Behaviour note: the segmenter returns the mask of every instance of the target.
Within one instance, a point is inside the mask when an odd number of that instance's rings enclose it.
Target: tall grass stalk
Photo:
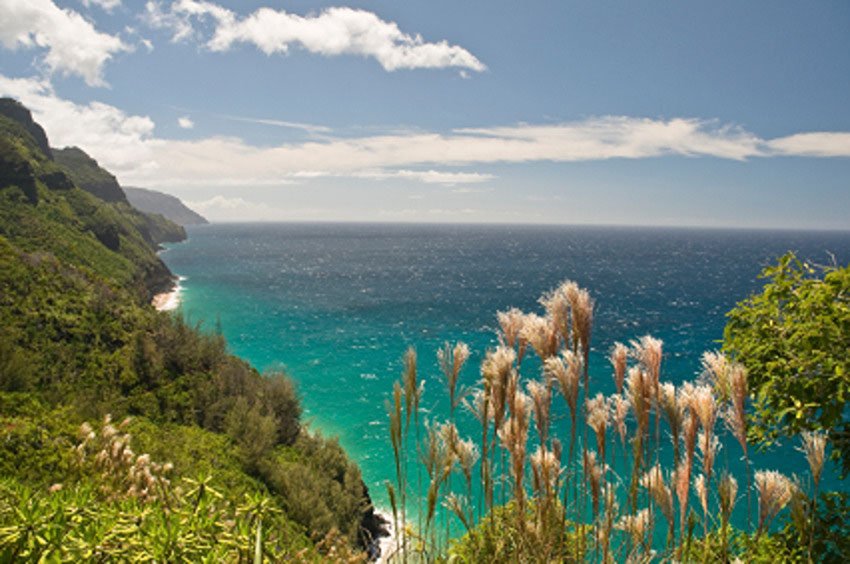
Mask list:
[[[695,494],[701,510],[704,557],[711,555],[715,514],[719,519],[720,555],[729,559],[730,521],[737,497],[738,481],[726,472],[715,478],[720,439],[715,428],[719,416],[743,449],[748,485],[750,477],[747,436],[747,371],[716,352],[702,356],[704,372],[698,383],[661,383],[663,342],[647,335],[626,345],[615,344],[610,354],[616,393],[609,396],[591,390],[588,359],[594,306],[588,292],[567,281],[540,299],[545,316],[513,309],[498,313],[499,345],[483,354],[478,387],[464,388],[462,375],[471,350],[464,344],[444,344],[437,354],[437,363],[445,381],[449,403],[447,422],[421,422],[418,413],[423,391],[417,372],[415,351],[407,351],[401,381],[395,383],[388,407],[396,480],[387,486],[402,560],[412,555],[407,538],[407,456],[410,424],[416,427],[416,448],[428,479],[418,523],[428,559],[438,558],[449,542],[451,520],[456,518],[484,552],[472,554],[471,560],[580,560],[591,557],[586,551],[587,533],[591,530],[597,561],[633,560],[689,558],[696,513],[690,509],[690,496]],[[791,482],[776,472],[755,472],[759,503],[757,539],[791,499]],[[804,435],[803,449],[811,468],[816,498],[823,465],[825,438],[821,435]],[[482,425],[475,441],[460,436],[456,421],[460,404]],[[527,379],[522,373],[522,359],[529,346],[541,360],[542,378]],[[664,517],[667,542],[663,552],[654,554],[652,543],[655,513]],[[661,418],[669,425],[673,466],[665,470],[660,436]],[[556,436],[567,432],[556,424],[563,418],[569,422],[569,445],[564,449]],[[558,414],[551,394],[556,391],[563,397],[567,413]],[[617,441],[622,446],[622,480],[615,466]],[[481,482],[478,510],[471,504],[477,478]],[[619,494],[628,499],[622,516],[616,500]],[[700,456],[700,473],[695,476],[697,450]],[[594,433],[595,450],[590,448],[589,433]]]

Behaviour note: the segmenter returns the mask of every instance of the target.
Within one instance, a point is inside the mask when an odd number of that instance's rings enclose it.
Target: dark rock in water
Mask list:
[[[59,171],[43,174],[38,178],[51,190],[59,191],[62,190],[70,190],[74,188],[73,182],[65,172]]]
[[[359,539],[361,548],[365,550],[372,561],[377,560],[380,556],[380,539],[389,536],[388,522],[380,514],[376,512],[369,493],[367,486],[363,483],[367,508],[363,515],[360,525],[360,532]]]
[[[44,129],[37,123],[33,120],[31,112],[26,107],[16,100],[9,98],[0,98],[0,115],[3,115],[19,123],[33,138],[40,149],[52,161],[53,157]]]

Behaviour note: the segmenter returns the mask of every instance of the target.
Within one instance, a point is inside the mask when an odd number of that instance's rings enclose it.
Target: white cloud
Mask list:
[[[81,3],[87,8],[93,5],[95,5],[108,12],[110,12],[115,8],[121,5],[121,0],[81,0]]]
[[[186,129],[190,129],[194,128],[194,122],[187,116],[182,116],[184,117],[179,117],[177,121],[180,128]]]
[[[475,185],[494,179],[491,174],[446,168],[543,161],[568,162],[614,159],[638,159],[668,156],[707,157],[737,160],[777,156],[850,157],[850,133],[801,133],[768,141],[740,128],[721,125],[713,121],[678,118],[666,120],[626,117],[602,117],[558,124],[459,129],[443,133],[415,131],[341,138],[332,136],[272,146],[254,146],[239,138],[219,136],[190,140],[156,138],[153,121],[149,117],[128,115],[116,107],[96,102],[82,106],[58,97],[47,81],[34,79],[10,79],[0,75],[0,95],[12,95],[26,104],[45,127],[54,146],[79,145],[117,175],[122,182],[150,187],[229,186],[280,186],[328,176],[383,180],[391,179],[445,185]]]
[[[796,156],[821,157],[850,157],[850,132],[812,132],[797,134],[769,141],[770,148],[777,154]]]
[[[155,174],[158,167],[154,157],[151,144],[153,139],[154,123],[149,117],[128,115],[114,106],[96,102],[85,105],[77,104],[57,96],[48,81],[35,79],[11,79],[0,74],[0,95],[16,97],[33,112],[35,120],[45,128],[52,146],[59,147],[73,145],[80,146],[113,172],[121,174],[129,171],[145,175]]]
[[[237,43],[252,44],[266,54],[287,53],[293,45],[309,52],[326,56],[355,55],[374,58],[387,71],[424,68],[459,68],[481,72],[487,67],[467,50],[444,41],[434,43],[425,41],[420,35],[403,33],[396,23],[380,19],[375,13],[346,7],[328,8],[316,15],[302,16],[264,7],[243,18],[231,11],[211,2],[192,0],[178,0],[165,10],[159,2],[149,1],[146,6],[146,19],[151,26],[171,30],[173,41],[179,41],[197,38],[202,34],[197,28],[203,22],[213,21],[214,27],[212,37],[206,40],[207,47],[214,51],[228,51]]]
[[[68,9],[61,9],[51,0],[2,0],[0,4],[0,42],[6,49],[33,48],[47,49],[44,62],[50,72],[79,75],[91,86],[100,86],[105,84],[102,77],[103,66],[114,54],[130,49],[118,37],[97,31],[93,25],[78,13]]]

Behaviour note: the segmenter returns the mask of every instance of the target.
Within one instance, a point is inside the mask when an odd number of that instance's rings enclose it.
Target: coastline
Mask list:
[[[157,311],[172,311],[177,309],[181,303],[181,296],[183,288],[181,283],[186,280],[186,277],[178,276],[173,286],[170,291],[157,294],[153,296],[151,303]]]
[[[378,537],[375,541],[379,552],[376,561],[379,564],[386,564],[390,562],[391,556],[395,555],[398,549],[395,536],[395,527],[391,511],[375,508],[375,512],[384,522],[384,529],[386,534]]]

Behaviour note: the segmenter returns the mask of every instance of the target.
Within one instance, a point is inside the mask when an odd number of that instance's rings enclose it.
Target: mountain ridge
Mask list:
[[[175,196],[151,189],[125,186],[123,190],[131,205],[144,212],[158,214],[173,222],[183,226],[209,224],[208,220],[184,204],[180,199]]]

